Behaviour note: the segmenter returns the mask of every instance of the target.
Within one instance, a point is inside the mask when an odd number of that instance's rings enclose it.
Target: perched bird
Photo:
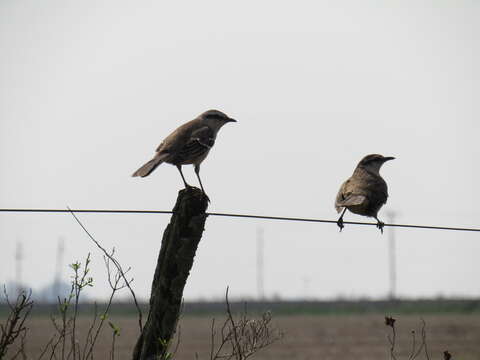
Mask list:
[[[383,234],[384,223],[379,220],[377,216],[379,209],[386,203],[388,196],[388,189],[386,183],[379,173],[381,166],[387,161],[395,159],[394,157],[387,157],[377,154],[372,154],[364,157],[358,164],[352,176],[343,183],[337,195],[335,203],[335,207],[338,213],[344,210],[337,222],[341,232],[344,226],[343,223],[343,217],[347,209],[353,213],[370,217],[374,217],[377,221],[377,226]]]
[[[202,191],[206,195],[199,175],[200,165],[206,157],[213,146],[219,129],[228,122],[236,122],[236,120],[229,117],[221,111],[215,110],[208,110],[200,115],[196,118],[184,124],[179,127],[163,140],[156,150],[155,156],[149,161],[132,174],[133,177],[146,177],[156,169],[161,164],[165,162],[176,166],[180,173],[186,188],[190,188],[185,179],[182,170],[182,165],[193,164],[195,172],[200,184]]]

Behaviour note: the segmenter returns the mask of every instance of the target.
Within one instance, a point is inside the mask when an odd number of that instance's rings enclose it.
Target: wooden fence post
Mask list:
[[[195,253],[203,232],[206,219],[207,200],[202,191],[196,188],[180,190],[170,222],[164,232],[160,251],[153,280],[150,301],[150,305],[148,317],[134,349],[133,360],[164,359],[167,353],[169,342],[174,336],[183,296],[183,291],[194,260]]]

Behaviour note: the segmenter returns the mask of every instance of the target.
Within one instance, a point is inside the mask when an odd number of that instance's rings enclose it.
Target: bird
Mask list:
[[[335,207],[338,213],[344,210],[336,223],[342,232],[343,226],[343,217],[347,209],[353,213],[369,217],[374,217],[377,221],[377,226],[383,234],[384,223],[378,219],[378,212],[387,201],[388,195],[388,188],[386,183],[379,173],[381,166],[386,162],[395,159],[394,157],[387,157],[377,154],[371,154],[362,158],[355,169],[351,177],[342,184],[335,200]]]
[[[151,174],[160,164],[165,163],[175,165],[179,171],[186,189],[192,188],[186,181],[182,171],[182,165],[193,164],[195,173],[197,177],[204,195],[209,199],[205,192],[202,182],[199,175],[200,169],[200,164],[204,161],[212,147],[214,146],[217,134],[221,127],[227,123],[232,122],[236,122],[236,120],[217,110],[209,110],[204,112],[194,119],[180,126],[164,139],[157,148],[154,157],[142,166],[131,175],[134,177],[145,177]]]

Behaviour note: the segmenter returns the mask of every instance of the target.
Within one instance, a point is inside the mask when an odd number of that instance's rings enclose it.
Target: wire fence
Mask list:
[[[35,209],[23,208],[1,208],[0,212],[21,213],[86,213],[109,214],[171,214],[174,212],[170,210],[133,210],[111,209],[45,209],[39,208]],[[270,216],[266,215],[246,214],[207,212],[208,217],[209,216],[256,219],[265,220],[273,220],[284,221],[303,222],[324,223],[337,224],[337,220],[295,217]],[[480,232],[480,228],[457,227],[445,226],[422,225],[410,224],[401,224],[385,223],[385,227],[413,228],[420,229],[458,231],[471,232]],[[344,221],[344,224],[355,225],[364,225],[377,226],[377,223],[365,222]]]

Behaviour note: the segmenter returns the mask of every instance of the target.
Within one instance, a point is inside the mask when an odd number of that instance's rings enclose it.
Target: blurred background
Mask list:
[[[216,108],[239,120],[222,128],[215,146],[202,166],[202,179],[211,200],[209,211],[337,220],[333,204],[337,190],[363,156],[372,152],[398,158],[384,166],[381,173],[389,185],[390,199],[379,215],[384,222],[431,225],[479,227],[479,146],[479,3],[471,2],[406,1],[398,2],[355,1],[237,2],[215,1],[190,2],[118,1],[1,1],[0,6],[0,208],[83,208],[171,210],[182,183],[176,168],[164,164],[146,179],[130,178],[131,174],[152,156],[156,147],[173,129],[208,109]],[[229,285],[232,298],[297,299],[422,298],[476,298],[480,296],[478,255],[480,250],[479,233],[408,229],[395,229],[395,283],[391,282],[390,227],[382,234],[373,227],[347,225],[341,234],[335,224],[304,223],[209,217],[185,293],[186,300],[208,300],[221,298]],[[34,297],[46,299],[71,280],[67,264],[82,261],[91,252],[94,286],[86,294],[91,299],[104,300],[109,293],[102,256],[70,214],[0,213],[0,283],[12,288],[32,288]],[[131,266],[135,292],[143,300],[148,299],[154,267],[168,215],[131,215],[79,214],[81,221],[105,248],[114,248],[123,266]],[[197,184],[192,167],[184,167],[188,182]],[[347,213],[344,221],[364,221],[359,216]]]

